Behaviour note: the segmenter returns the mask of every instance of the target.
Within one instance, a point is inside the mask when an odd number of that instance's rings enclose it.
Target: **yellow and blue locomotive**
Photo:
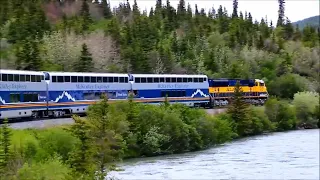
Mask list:
[[[230,103],[230,99],[233,95],[235,86],[237,81],[239,81],[243,96],[248,103],[255,105],[263,105],[267,99],[268,95],[267,88],[264,81],[259,79],[250,79],[246,80],[240,79],[209,79],[209,91],[211,98],[211,104],[214,106],[225,106],[229,104]]]

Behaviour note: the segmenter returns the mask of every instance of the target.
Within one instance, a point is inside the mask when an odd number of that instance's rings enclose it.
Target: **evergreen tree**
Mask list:
[[[105,19],[111,19],[112,17],[112,12],[110,6],[110,2],[107,2],[107,0],[102,0],[102,1],[101,5],[102,3],[103,15]]]
[[[234,122],[234,131],[240,136],[245,136],[250,134],[251,132],[251,127],[252,123],[248,115],[248,111],[249,105],[245,102],[242,94],[243,92],[241,88],[240,83],[238,80],[235,86],[233,97],[232,97],[230,106],[229,107],[227,112],[229,113],[231,117]]]
[[[279,26],[283,26],[285,21],[284,19],[285,15],[284,13],[285,9],[284,4],[285,6],[285,0],[278,0],[279,5],[278,16],[277,27]]]
[[[5,174],[7,172],[5,172],[9,162],[11,154],[10,150],[11,142],[11,131],[9,127],[8,121],[6,118],[3,122],[3,124],[0,128],[0,172],[1,174]]]
[[[74,174],[78,176],[82,176],[83,175],[91,177],[94,175],[94,171],[95,169],[93,159],[93,155],[91,139],[89,132],[90,132],[90,128],[89,126],[84,120],[77,116],[73,116],[73,120],[75,121],[67,131],[71,132],[71,134],[79,140],[79,143],[76,148],[71,154],[69,160],[71,167],[74,171]]]
[[[91,54],[88,49],[87,45],[85,43],[82,45],[82,49],[81,54],[79,61],[76,63],[75,68],[76,66],[75,70],[78,72],[91,72],[93,68],[93,61],[91,55]]]
[[[82,25],[81,28],[81,32],[84,33],[86,31],[88,31],[90,25],[93,21],[90,14],[89,9],[88,0],[81,0],[83,1],[82,4],[80,12],[82,22],[81,25]]]
[[[232,18],[238,18],[238,0],[233,0],[233,9]]]

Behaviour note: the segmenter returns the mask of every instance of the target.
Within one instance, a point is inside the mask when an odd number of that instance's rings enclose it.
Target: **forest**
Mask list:
[[[183,0],[180,0],[176,8],[171,6],[169,1],[157,0],[149,13],[138,8],[136,1],[132,5],[128,2],[120,3],[117,7],[111,8],[107,0],[102,0],[102,3],[83,0],[32,0],[28,1],[16,0],[1,0],[0,28],[1,44],[1,68],[31,70],[72,71],[89,72],[174,73],[205,74],[212,78],[257,78],[265,80],[270,94],[283,98],[293,98],[294,93],[301,91],[320,91],[319,78],[319,56],[320,52],[319,43],[320,34],[317,28],[310,26],[305,26],[302,30],[297,26],[293,26],[289,18],[285,16],[285,0],[279,0],[279,15],[277,23],[264,18],[257,20],[251,12],[238,12],[238,0],[233,0],[233,9],[228,11],[220,5],[214,3],[208,12],[199,6],[192,7]]]

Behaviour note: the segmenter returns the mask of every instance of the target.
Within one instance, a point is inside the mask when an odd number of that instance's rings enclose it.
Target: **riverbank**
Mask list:
[[[314,118],[316,113],[308,114],[308,121],[303,121],[297,117],[301,115],[298,107],[273,98],[269,100],[264,108],[234,106],[227,112],[214,116],[208,115],[203,109],[193,109],[180,105],[170,105],[166,103],[161,106],[157,106],[125,102],[109,105],[106,99],[89,108],[88,116],[85,121],[78,117],[74,117],[75,121],[73,125],[60,126],[42,129],[11,130],[11,145],[9,146],[8,161],[1,161],[6,163],[3,173],[8,179],[15,177],[22,179],[35,179],[39,178],[51,179],[78,178],[83,175],[79,172],[84,172],[86,179],[90,179],[93,171],[99,170],[102,165],[128,158],[179,153],[201,150],[219,144],[243,137],[261,134],[265,132],[285,131],[297,129],[299,124],[309,122],[311,117]]]

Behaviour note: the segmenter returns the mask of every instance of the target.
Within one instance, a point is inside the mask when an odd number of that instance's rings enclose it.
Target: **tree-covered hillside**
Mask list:
[[[266,19],[255,20],[254,15],[249,12],[238,12],[238,0],[234,0],[234,9],[228,10],[218,4],[213,4],[210,11],[206,12],[200,6],[190,7],[184,0],[180,0],[178,7],[172,7],[169,0],[165,2],[160,0],[155,1],[155,8],[150,9],[150,13],[143,12],[136,4],[122,3],[116,8],[111,9],[106,0],[101,4],[83,0],[66,0],[62,2],[55,0],[32,0],[28,1],[16,0],[2,0],[1,5],[1,55],[2,59],[1,68],[36,70],[113,72],[156,73],[203,73],[211,77],[238,78],[260,78],[266,81],[270,93],[285,98],[292,98],[294,92],[306,90],[319,91],[319,36],[319,31],[313,27],[307,26],[301,31],[292,25],[289,19],[285,19],[284,0],[279,0],[279,21],[271,22]]]
[[[298,25],[301,30],[308,25],[315,27],[316,27],[320,28],[320,16],[318,15],[319,16],[315,16],[303,19],[293,23],[294,25]]]

